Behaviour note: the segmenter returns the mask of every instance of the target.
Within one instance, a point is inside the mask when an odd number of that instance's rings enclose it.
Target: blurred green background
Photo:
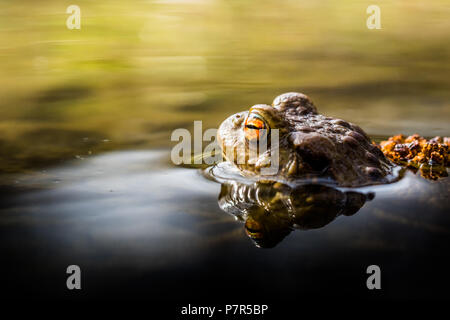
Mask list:
[[[320,112],[357,123],[374,137],[417,132],[425,136],[448,135],[450,115],[449,91],[450,77],[450,1],[289,1],[277,0],[117,1],[107,0],[33,1],[1,0],[0,9],[0,173],[30,171],[76,158],[86,157],[109,150],[170,147],[170,132],[178,127],[192,128],[194,120],[203,120],[203,128],[217,127],[226,116],[257,103],[270,103],[276,95],[288,91],[298,91],[308,94],[316,104]],[[366,26],[366,7],[375,3],[381,7],[381,30],[369,30]],[[81,9],[81,30],[68,30],[66,7],[76,3]]]

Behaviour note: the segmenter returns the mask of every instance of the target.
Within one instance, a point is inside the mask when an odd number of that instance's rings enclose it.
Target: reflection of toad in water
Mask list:
[[[329,186],[314,184],[310,184],[292,187],[279,183],[255,183],[247,185],[236,181],[228,181],[222,184],[219,199],[219,207],[226,212],[232,214],[245,223],[245,231],[258,247],[272,248],[294,229],[307,229],[320,228],[331,222],[339,215],[353,215],[362,207],[367,200],[373,199],[374,193],[365,194],[353,191],[341,191]]]

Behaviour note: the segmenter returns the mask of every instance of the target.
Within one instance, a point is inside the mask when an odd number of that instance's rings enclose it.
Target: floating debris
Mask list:
[[[422,176],[428,179],[436,180],[440,177],[448,176],[447,169],[450,165],[450,138],[437,136],[429,140],[417,134],[406,137],[400,134],[389,138],[389,139],[381,142],[379,146],[385,156],[395,163],[401,165],[406,166],[414,171],[420,170]]]

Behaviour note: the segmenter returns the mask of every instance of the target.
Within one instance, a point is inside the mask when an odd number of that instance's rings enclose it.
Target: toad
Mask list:
[[[220,125],[217,136],[226,160],[234,164],[244,176],[260,177],[264,168],[271,166],[272,154],[277,149],[277,163],[276,170],[272,175],[288,180],[292,180],[304,178],[325,179],[340,186],[351,187],[388,182],[394,166],[385,156],[381,150],[371,141],[366,133],[358,126],[343,120],[325,116],[318,113],[315,106],[309,97],[301,93],[290,92],[276,97],[271,105],[263,104],[254,105],[247,111],[241,112],[229,117]],[[262,152],[252,152],[255,148]],[[276,132],[277,139],[272,139]]]

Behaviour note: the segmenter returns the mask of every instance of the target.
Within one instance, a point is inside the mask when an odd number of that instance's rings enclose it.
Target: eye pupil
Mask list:
[[[266,122],[262,116],[258,114],[252,113],[250,114],[249,114],[245,122],[245,126],[244,127],[246,138],[249,140],[260,140],[258,139],[262,137],[262,135],[266,135],[268,133],[263,134],[261,130],[269,128]]]

